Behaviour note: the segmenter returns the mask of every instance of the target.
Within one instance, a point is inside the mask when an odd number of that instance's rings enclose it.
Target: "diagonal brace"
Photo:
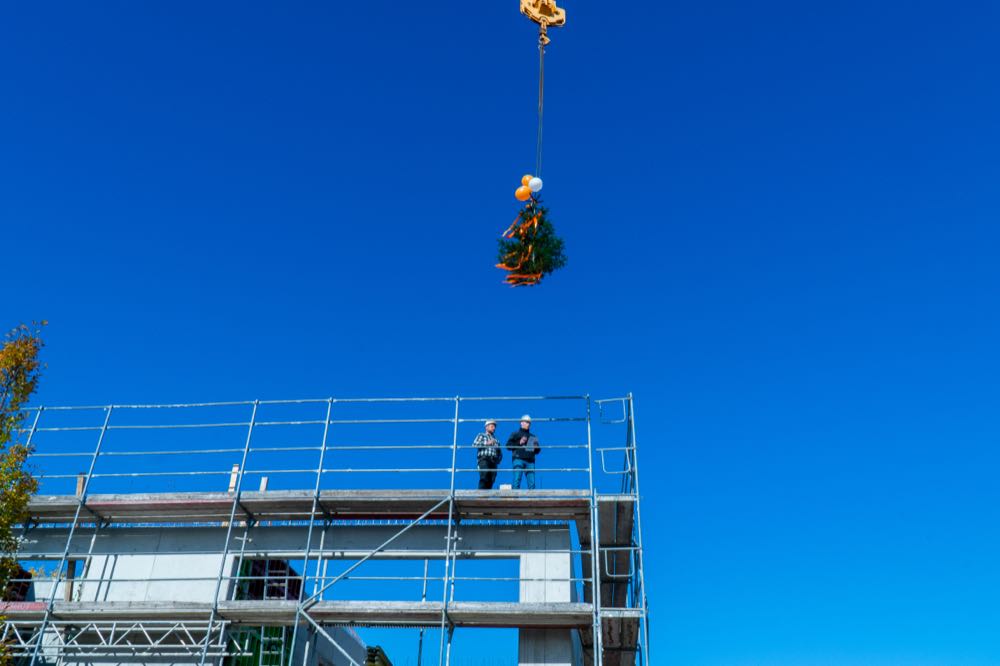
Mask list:
[[[412,521],[382,544],[373,550],[360,560],[340,574],[303,602],[301,606],[302,610],[307,610],[319,602],[323,592],[342,579],[365,562],[384,549],[403,534],[416,525],[425,519],[443,505],[452,499],[449,497],[442,500],[419,517]]]
[[[303,612],[302,615],[308,622],[342,654],[346,657],[352,666],[363,666],[355,661],[333,637],[319,624],[307,614]]]

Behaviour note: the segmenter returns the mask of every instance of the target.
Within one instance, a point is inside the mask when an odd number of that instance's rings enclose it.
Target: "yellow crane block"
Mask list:
[[[566,21],[566,11],[556,5],[555,0],[520,0],[520,9],[521,13],[540,25],[543,33],[547,27],[559,27],[564,25]]]

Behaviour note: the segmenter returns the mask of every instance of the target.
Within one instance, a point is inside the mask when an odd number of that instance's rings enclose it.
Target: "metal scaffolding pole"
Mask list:
[[[633,394],[629,391],[628,398],[629,431],[631,435],[630,448],[632,459],[632,467],[634,478],[635,509],[636,517],[637,550],[638,562],[637,573],[639,585],[642,616],[643,658],[644,662],[648,663],[649,657],[648,603],[644,580],[643,549],[640,506],[641,502],[641,496],[639,484],[639,473],[637,455],[637,442]]]
[[[106,409],[105,417],[83,485],[82,491],[77,499],[77,504],[73,520],[68,531],[66,544],[59,563],[42,622],[38,632],[38,638],[30,660],[30,666],[36,665],[43,641],[45,632],[51,618],[53,606],[62,576],[61,572],[66,563],[71,546],[72,540],[79,522],[81,512],[86,502],[89,486],[101,449],[106,434],[113,409],[111,404]]]
[[[293,656],[297,639],[303,607],[305,588],[305,582],[307,578],[315,520],[320,501],[321,482],[328,442],[333,399],[329,398],[327,402],[327,406],[317,470],[312,503],[309,519],[303,564],[302,581],[299,592],[296,609],[296,616],[292,635],[291,648]],[[318,557],[316,566],[317,577],[319,575],[322,557]]]
[[[45,408],[44,406],[40,406],[36,411],[25,445],[30,454],[32,442],[35,434],[37,431],[37,426],[42,412]],[[31,526],[31,521],[26,521],[22,530],[22,536],[30,530]],[[5,628],[5,636],[6,634],[6,626]]]
[[[40,406],[37,410],[34,418],[25,444],[26,448],[30,451],[33,438],[37,430],[37,426],[42,412],[45,408],[44,406]]]
[[[450,653],[453,629],[450,624],[448,617],[449,587],[449,575],[453,576],[453,569],[449,567],[451,555],[453,548],[453,538],[455,496],[457,449],[460,396],[455,396],[455,403],[452,454],[449,497],[448,496],[449,509],[445,553],[445,563],[441,624],[441,634],[439,652],[439,666],[450,664]],[[445,636],[447,627],[447,647]]]
[[[211,630],[218,614],[218,603],[225,571],[229,545],[242,490],[242,485],[257,413],[260,401],[256,399],[252,404],[252,411],[242,456],[240,467],[237,474],[237,481],[231,506],[229,519],[226,532],[215,591],[212,601],[212,607],[204,641],[204,646],[200,658],[199,665],[204,666],[208,653],[208,649],[211,642]]]
[[[600,582],[599,553],[600,544],[599,539],[599,508],[597,491],[594,486],[591,422],[591,402],[589,394],[586,399],[587,420],[588,472],[590,488],[591,557],[592,565],[591,577],[593,618],[592,624],[593,638],[592,645],[594,666],[601,666],[603,662],[603,638],[600,596],[601,596]]]
[[[429,560],[425,558],[424,563],[423,583],[422,588],[421,602],[425,602],[427,594],[427,580],[429,565]],[[422,626],[419,631],[417,666],[422,666],[422,654],[425,630]]]

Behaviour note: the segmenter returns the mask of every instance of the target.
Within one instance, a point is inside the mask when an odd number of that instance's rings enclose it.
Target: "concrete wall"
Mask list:
[[[191,555],[179,554],[157,555],[121,555],[98,555],[93,557],[88,568],[74,585],[74,601],[172,601],[211,602],[215,593],[216,583],[222,555]],[[230,555],[227,559],[226,574],[231,575],[234,565],[234,557]],[[228,589],[224,584],[219,596],[223,600]]]
[[[71,556],[82,557],[88,554],[195,554],[218,555],[223,551],[225,528],[177,526],[162,528],[107,528],[98,532],[90,551],[93,531],[81,529],[76,531],[70,550]],[[515,558],[522,552],[541,551],[551,546],[537,535],[545,533],[563,533],[568,544],[568,529],[561,526],[489,525],[459,525],[456,533],[462,538],[458,547],[465,556]],[[397,533],[402,526],[384,525],[337,525],[324,529],[316,528],[313,533],[312,553],[320,552],[320,543],[327,544],[323,551],[329,557],[350,559],[365,555]],[[306,539],[306,527],[265,526],[248,529],[248,552],[255,551],[277,559],[301,559]],[[391,559],[441,559],[447,527],[440,525],[414,527],[395,540],[384,557]],[[60,558],[66,544],[67,530],[58,528],[46,528],[32,531],[22,546],[20,555],[22,559]],[[228,548],[231,554],[241,549],[244,527],[234,529]],[[499,555],[489,555],[484,551],[500,551]]]

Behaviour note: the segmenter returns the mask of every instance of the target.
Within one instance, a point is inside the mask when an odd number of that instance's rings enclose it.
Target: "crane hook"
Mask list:
[[[520,0],[520,12],[539,25],[540,29],[539,43],[543,46],[549,43],[547,32],[548,26],[561,27],[566,23],[566,11],[556,5],[555,0]]]

